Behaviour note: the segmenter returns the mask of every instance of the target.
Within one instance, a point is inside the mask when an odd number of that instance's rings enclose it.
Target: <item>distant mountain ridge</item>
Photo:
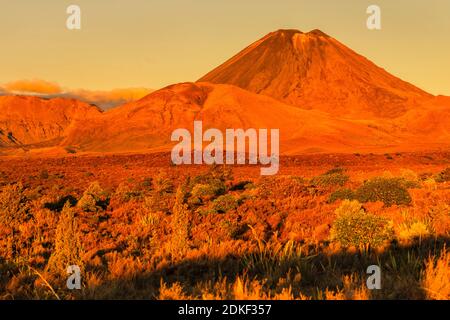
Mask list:
[[[59,98],[47,99],[31,96],[0,96],[0,146],[5,147],[31,147],[36,144],[43,145],[54,145],[59,143],[64,135],[67,129],[72,126],[78,121],[85,121],[90,118],[95,116],[101,114],[101,110],[95,106],[72,99]]]
[[[185,128],[192,131],[193,121],[201,120],[205,129],[217,128],[223,131],[228,128],[280,128],[282,152],[302,151],[313,148],[324,151],[351,151],[354,146],[364,147],[366,146],[379,147],[388,142],[394,144],[394,138],[379,130],[370,128],[366,125],[354,121],[337,119],[323,112],[311,110],[304,110],[281,102],[269,97],[252,93],[234,86],[205,83],[183,83],[170,86],[153,93],[138,101],[122,106],[93,119],[89,126],[73,127],[63,144],[80,146],[81,150],[108,151],[130,151],[171,145],[170,136],[172,131],[178,128]]]
[[[280,129],[280,149],[282,154],[321,153],[331,152],[337,153],[407,151],[445,149],[450,148],[450,97],[434,96],[392,75],[319,30],[303,33],[296,30],[280,30],[267,35],[203,77],[197,82],[175,84],[153,92],[140,99],[103,112],[96,107],[73,99],[43,99],[35,97],[0,97],[0,145],[3,155],[7,150],[58,150],[63,153],[66,148],[81,152],[148,152],[169,150],[175,143],[170,140],[172,130],[180,128],[192,130],[194,120],[202,120],[205,129],[216,128],[223,130],[230,128]]]

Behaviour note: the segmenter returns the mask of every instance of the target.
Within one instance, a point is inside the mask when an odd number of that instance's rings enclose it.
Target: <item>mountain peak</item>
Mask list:
[[[329,38],[330,36],[324,32],[319,29],[314,29],[306,33],[296,29],[279,29],[269,34],[269,35],[293,37],[295,35],[303,35],[319,37],[324,37]]]
[[[318,29],[314,29],[307,33],[309,35],[319,36],[324,37],[330,37],[329,35]]]
[[[317,29],[304,33],[298,30],[282,29],[269,34],[249,46],[227,61],[197,81],[220,84],[230,84],[258,94],[263,94],[304,109],[315,109],[336,115],[358,119],[379,118],[393,118],[401,115],[419,103],[421,99],[432,97],[428,93],[392,75],[330,36]]]
[[[271,34],[278,35],[287,35],[291,36],[295,34],[303,34],[303,32],[299,30],[295,29],[280,29],[271,33]]]

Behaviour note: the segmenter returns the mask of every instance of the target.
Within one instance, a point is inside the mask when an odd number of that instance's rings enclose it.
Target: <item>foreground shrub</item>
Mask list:
[[[219,197],[213,201],[213,208],[216,212],[221,213],[225,213],[229,211],[238,207],[238,202],[233,195],[226,194],[228,195],[223,195]]]
[[[442,182],[446,182],[450,181],[450,167],[448,168],[447,168],[438,174],[437,174],[435,179],[436,181],[441,183]]]
[[[382,178],[378,177],[368,181],[363,184],[356,192],[356,199],[363,203],[367,202],[371,202],[382,201],[386,206],[399,205],[407,205],[411,203],[411,197],[406,187],[403,179],[393,178]]]
[[[194,197],[200,198],[204,200],[212,199],[213,198],[222,195],[226,192],[226,186],[224,182],[222,180],[218,179],[213,179],[206,183],[202,183],[194,185],[192,189],[191,195]]]
[[[92,182],[89,186],[85,191],[80,199],[76,205],[86,212],[95,212],[104,207],[105,206],[106,198],[104,190],[100,186],[98,182]]]
[[[436,261],[431,256],[428,260],[422,277],[422,284],[425,291],[428,299],[439,300],[450,300],[450,252],[444,248],[440,256]]]
[[[47,170],[45,169],[41,170],[41,171],[39,175],[39,179],[44,180],[49,178],[49,174]]]
[[[352,246],[360,248],[376,247],[381,245],[386,241],[392,239],[392,229],[389,222],[384,218],[368,213],[366,213],[359,202],[355,200],[352,201],[344,200],[339,208],[335,212],[337,217],[332,226],[331,233],[332,240],[336,241],[345,247]]]
[[[407,181],[414,182],[418,182],[420,179],[418,174],[412,170],[408,169],[402,169],[401,172],[400,176]]]
[[[437,190],[438,187],[437,184],[436,180],[432,178],[427,178],[423,183],[424,187],[428,190],[433,190],[431,191]]]
[[[138,191],[140,190],[133,189],[127,184],[122,182],[122,184],[121,182],[115,191],[114,195],[114,199],[115,198],[122,202],[128,202],[134,199],[138,199],[142,197],[142,192]]]
[[[9,224],[15,222],[19,223],[23,221],[27,218],[28,214],[27,215],[28,208],[27,203],[27,199],[24,193],[25,189],[21,183],[17,183],[19,184],[14,184],[3,187],[0,193],[0,223],[5,224]]]
[[[231,170],[229,167],[222,165],[212,165],[206,174],[199,175],[194,177],[189,183],[189,188],[191,191],[191,195],[192,199],[189,201],[192,203],[201,203],[215,198],[226,193],[228,188],[227,189],[227,184],[233,179]]]
[[[233,185],[230,189],[230,191],[237,191],[248,190],[256,188],[253,182],[245,180],[246,181],[241,181]]]
[[[83,265],[81,257],[81,250],[82,252],[80,241],[78,235],[78,227],[75,219],[73,210],[67,202],[61,213],[57,226],[55,242],[55,247],[51,256],[48,262],[48,270],[61,275],[66,275],[66,270],[68,266],[75,265],[83,269]]]
[[[355,199],[356,195],[355,194],[351,189],[345,188],[344,189],[340,189],[336,191],[331,194],[328,200],[329,203],[333,203],[338,200],[351,200]]]
[[[319,176],[315,177],[311,180],[311,184],[317,186],[325,187],[330,186],[342,186],[349,180],[349,176],[345,175],[344,173],[344,169],[340,168],[335,168]]]
[[[230,167],[226,165],[219,165],[215,164],[211,166],[209,171],[208,172],[204,177],[209,177],[213,179],[218,179],[221,181],[227,183],[225,182],[232,181],[233,179],[233,173],[231,167]]]

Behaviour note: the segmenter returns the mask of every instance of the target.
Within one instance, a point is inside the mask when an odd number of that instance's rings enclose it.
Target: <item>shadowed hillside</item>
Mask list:
[[[101,114],[101,110],[92,105],[73,99],[58,98],[46,99],[30,96],[0,96],[0,146],[5,147],[32,147],[33,144],[50,145],[54,145],[59,143],[66,133],[67,129],[74,125],[76,121],[84,122],[93,117]]]

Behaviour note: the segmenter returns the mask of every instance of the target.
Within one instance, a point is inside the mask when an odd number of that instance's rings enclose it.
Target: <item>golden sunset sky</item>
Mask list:
[[[194,81],[248,45],[270,32],[282,28],[294,28],[305,32],[318,28],[332,36],[393,74],[434,94],[450,94],[450,1],[446,0],[323,0],[319,1],[289,0],[74,0],[42,0],[38,1],[22,0],[0,0],[0,85],[18,80],[41,79],[56,83],[65,88],[105,90],[130,87],[143,87],[156,89],[176,82]],[[371,31],[366,28],[366,8],[373,3],[382,8],[382,31]],[[78,31],[66,30],[66,8],[71,4],[80,5],[82,12],[82,29]]]

